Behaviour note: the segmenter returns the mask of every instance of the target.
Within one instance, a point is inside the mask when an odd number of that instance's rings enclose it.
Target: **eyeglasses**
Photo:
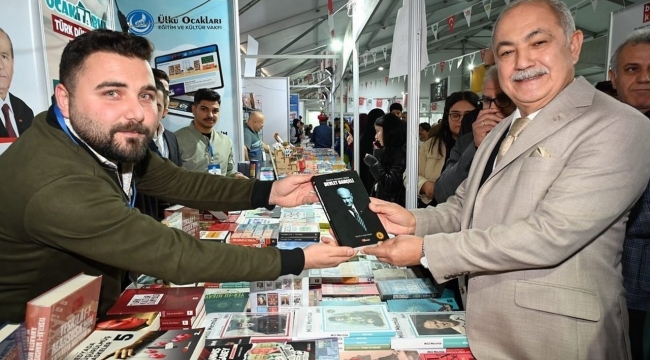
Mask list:
[[[452,121],[457,122],[461,121],[461,120],[469,111],[467,112],[450,112],[449,115],[449,119]]]
[[[481,99],[482,105],[484,109],[490,108],[493,102],[495,106],[501,109],[504,109],[512,105],[512,101],[511,100],[505,93],[502,93],[498,95],[497,94],[496,98],[492,98],[484,96]]]

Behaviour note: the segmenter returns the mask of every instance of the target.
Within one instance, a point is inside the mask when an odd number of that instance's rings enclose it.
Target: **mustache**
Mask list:
[[[515,81],[521,81],[547,74],[550,72],[548,68],[542,67],[543,68],[529,69],[521,70],[517,71],[511,76],[510,80],[514,82]]]
[[[131,122],[121,125],[117,125],[111,129],[111,135],[113,135],[118,132],[133,132],[149,136],[149,132],[141,123],[137,122]]]

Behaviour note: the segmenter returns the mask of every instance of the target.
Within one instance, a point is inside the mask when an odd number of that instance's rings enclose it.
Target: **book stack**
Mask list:
[[[0,360],[26,360],[28,356],[27,341],[27,333],[25,323],[19,324],[7,324],[0,325]]]
[[[87,336],[93,331],[97,314],[98,301],[101,287],[101,277],[80,274],[35,298],[27,303],[25,324],[27,332],[28,358],[36,360],[57,360],[62,359]]]
[[[348,284],[373,283],[374,277],[370,261],[360,260],[362,261],[349,261],[341,264],[334,268],[316,269],[309,269],[310,284],[331,283]]]
[[[378,289],[375,284],[370,283],[366,284],[323,284],[321,289],[323,298],[357,297],[362,296],[368,296],[379,295]]]
[[[200,287],[162,287],[158,288],[151,288],[129,289],[124,291],[114,306],[108,311],[108,315],[131,314],[146,312],[158,312],[160,317],[160,330],[190,329],[197,327],[202,321],[205,316],[204,288]]]
[[[414,279],[381,280],[376,282],[379,293],[382,300],[397,299],[418,299],[439,297],[440,294],[429,279],[418,278]]]
[[[340,350],[391,350],[391,338],[397,334],[390,319],[385,305],[369,305],[350,308],[335,306],[305,307],[295,310],[295,319],[293,335],[294,340],[304,340],[328,337],[339,337]]]
[[[427,312],[450,311],[460,310],[455,300],[453,291],[449,289],[445,289],[443,292],[441,297],[437,298],[409,299],[393,299],[385,301],[390,312]]]
[[[395,324],[397,332],[396,336],[392,339],[391,344],[392,348],[397,350],[404,349],[438,349],[467,348],[469,347],[466,335],[465,326],[465,312],[434,312],[432,313],[390,313],[391,321]]]
[[[257,247],[264,247],[274,245],[277,243],[277,236],[278,224],[255,224],[250,223],[246,224],[240,224],[230,236],[227,242],[234,245]]]
[[[199,238],[200,225],[199,224],[200,214],[199,210],[190,208],[180,205],[175,205],[164,210],[164,214],[165,218],[162,222],[171,227],[177,228],[178,219],[178,215],[171,216],[176,213],[181,213],[181,230],[188,233],[197,238]]]

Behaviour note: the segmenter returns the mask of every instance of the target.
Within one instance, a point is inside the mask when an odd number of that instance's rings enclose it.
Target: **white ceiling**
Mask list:
[[[259,42],[258,54],[274,54],[281,55],[298,54],[305,55],[322,53],[330,42],[328,22],[327,0],[240,0],[240,38],[244,52],[248,34]],[[428,29],[428,50],[431,64],[485,48],[490,39],[493,23],[505,5],[504,0],[493,0],[491,14],[489,20],[480,1],[450,0],[425,0],[426,14]],[[570,0],[564,2],[570,7],[577,5],[576,25],[586,36],[580,61],[576,67],[578,75],[599,76],[605,73],[607,50],[607,37],[610,19],[610,13],[643,1],[639,0],[599,0],[595,12],[590,0]],[[373,66],[360,69],[360,77],[375,71],[377,66],[389,66],[390,56],[384,62],[382,48],[387,45],[390,53],[397,12],[403,2],[399,0],[379,0],[378,5],[372,14],[359,39],[359,53],[377,50],[379,61]],[[266,76],[290,76],[293,80],[319,70],[320,60],[314,59],[258,59],[257,64]],[[334,17],[335,37],[342,39],[350,19],[347,15],[346,0],[334,0],[334,11],[341,9]],[[472,5],[471,27],[467,27],[462,11]],[[450,33],[445,19],[455,14],[456,23],[454,32]],[[438,40],[434,39],[430,24],[439,23]]]

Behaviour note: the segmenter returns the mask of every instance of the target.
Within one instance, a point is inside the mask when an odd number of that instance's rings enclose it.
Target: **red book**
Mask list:
[[[234,232],[237,228],[238,224],[236,223],[227,223],[223,222],[225,223],[216,223],[212,224],[208,230],[211,231],[227,231]]]
[[[35,298],[27,303],[25,320],[28,338],[28,358],[36,360],[56,360],[64,358],[69,353],[93,331],[97,314],[97,309],[101,286],[101,276],[98,277],[80,274]]]
[[[429,352],[420,354],[420,360],[432,360],[443,359],[466,360],[476,360],[469,348],[460,348],[458,349],[442,349],[438,351]]]
[[[203,295],[204,291],[203,287],[165,287],[161,288],[151,288],[129,289],[125,290],[112,308],[107,313],[108,315],[137,313],[148,312],[159,312],[161,318],[172,317],[195,316],[203,306],[204,299]]]

